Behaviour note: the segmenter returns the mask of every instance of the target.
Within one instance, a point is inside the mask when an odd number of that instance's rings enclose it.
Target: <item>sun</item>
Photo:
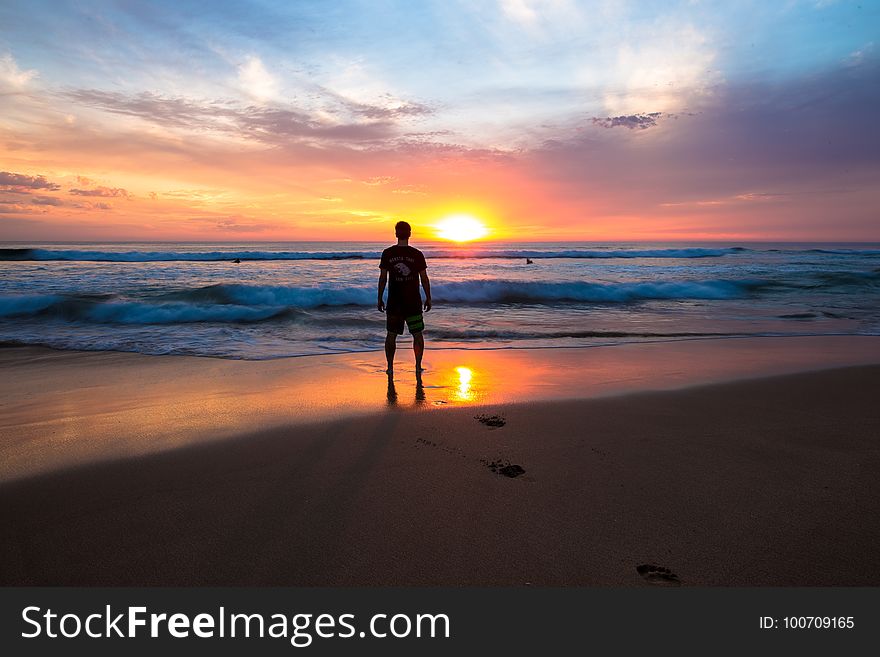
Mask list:
[[[439,238],[457,242],[465,242],[475,240],[486,236],[489,232],[487,228],[480,220],[473,216],[468,214],[456,214],[446,216],[437,223],[435,227],[437,234]]]

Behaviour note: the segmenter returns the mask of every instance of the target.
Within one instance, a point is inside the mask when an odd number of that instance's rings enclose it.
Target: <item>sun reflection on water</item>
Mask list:
[[[458,376],[458,384],[455,397],[456,401],[463,401],[467,402],[474,401],[475,395],[472,389],[471,384],[473,376],[473,372],[469,367],[459,366],[454,369]]]

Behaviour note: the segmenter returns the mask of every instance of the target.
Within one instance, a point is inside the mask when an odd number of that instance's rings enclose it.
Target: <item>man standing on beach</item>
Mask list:
[[[419,285],[420,281],[425,293],[424,312],[430,311],[432,306],[430,284],[426,270],[426,262],[422,252],[408,245],[412,230],[410,224],[402,220],[395,225],[395,232],[398,243],[384,250],[381,257],[378,285],[378,310],[387,313],[385,349],[387,364],[387,375],[392,376],[397,336],[403,334],[404,323],[413,337],[413,347],[415,358],[416,377],[420,379],[422,369],[421,365],[424,347],[422,302]],[[387,283],[388,295],[387,306],[382,300]]]

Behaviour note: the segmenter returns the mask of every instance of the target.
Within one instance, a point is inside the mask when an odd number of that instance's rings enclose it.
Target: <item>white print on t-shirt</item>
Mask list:
[[[394,269],[400,276],[407,277],[411,274],[411,270],[407,265],[402,262],[394,263]]]

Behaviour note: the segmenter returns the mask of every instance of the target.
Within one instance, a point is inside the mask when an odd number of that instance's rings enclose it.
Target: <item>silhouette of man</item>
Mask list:
[[[421,364],[424,351],[424,323],[422,311],[430,311],[432,306],[430,284],[426,270],[426,261],[421,251],[408,245],[412,227],[406,221],[400,221],[395,226],[395,233],[398,240],[396,244],[384,250],[381,257],[378,285],[378,310],[387,314],[385,349],[387,364],[386,374],[392,375],[397,336],[402,335],[405,324],[413,338],[413,346],[417,379],[421,377]],[[382,300],[387,283],[388,289],[387,306]],[[423,307],[419,284],[425,291],[425,301]]]

